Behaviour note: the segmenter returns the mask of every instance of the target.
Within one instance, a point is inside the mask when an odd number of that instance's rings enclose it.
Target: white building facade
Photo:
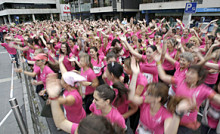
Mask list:
[[[44,19],[50,20],[48,19],[55,20],[59,20],[60,18],[60,4],[59,0],[0,0],[0,24],[4,23],[21,22],[25,22],[39,20],[46,20]]]

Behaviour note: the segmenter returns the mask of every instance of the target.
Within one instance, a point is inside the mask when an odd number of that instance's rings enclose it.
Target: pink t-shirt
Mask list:
[[[41,72],[40,76],[42,83],[43,81],[44,89],[46,89],[46,79],[48,74],[53,73],[54,73],[53,69],[52,71],[51,68],[46,65],[45,66],[44,68]]]
[[[41,81],[41,76],[40,78],[41,72],[41,71],[40,67],[35,64],[34,63],[33,70],[34,68],[33,73],[34,71],[37,75],[36,78],[37,82]]]
[[[76,69],[75,68],[74,65],[73,67],[70,61],[67,59],[69,58],[67,54],[64,58],[63,63],[65,67],[67,70],[67,71],[71,71]]]
[[[188,42],[190,38],[190,37],[187,38],[181,37],[181,44],[185,46],[186,46],[186,42],[187,44]]]
[[[172,65],[169,61],[165,59],[162,65],[164,70],[174,70],[174,65]],[[170,57],[174,58],[177,52],[175,49],[174,51],[173,51],[170,53],[169,54],[167,50],[167,52],[170,56]]]
[[[84,72],[82,67],[81,70],[81,75],[86,78],[86,79],[88,82],[92,82],[96,77],[96,76],[93,70],[90,68]],[[88,95],[93,93],[95,89],[96,88],[94,88],[91,86],[86,86],[88,87],[82,86],[82,90],[83,94]]]
[[[65,99],[68,96],[72,96],[76,99],[75,100],[74,104],[70,106],[66,105],[63,105],[65,110],[66,110],[66,116],[68,120],[74,123],[79,123],[81,120],[82,119],[86,117],[86,115],[85,111],[82,106],[82,98],[78,91],[77,90],[73,90],[69,91],[65,90],[63,95]]]
[[[215,116],[216,117],[211,117],[214,115],[210,115],[208,111],[207,117],[208,121],[208,123],[209,127],[215,129],[216,129],[219,122],[220,110],[220,105],[219,105],[214,102],[210,101],[209,105],[211,108],[213,112],[212,112]]]
[[[104,67],[103,58],[99,57],[98,57],[96,62],[93,58],[91,58],[91,62],[93,66],[93,70],[96,75],[96,76],[100,76],[102,73],[102,68]]]
[[[216,72],[212,73],[208,73],[204,82],[207,84],[215,84],[217,81],[219,73],[217,70]],[[213,61],[208,61],[211,63],[213,63]],[[207,70],[210,70],[210,68],[207,68]]]
[[[165,108],[162,105],[160,108],[158,112],[153,116],[150,112],[150,104],[146,103],[143,103],[140,107],[140,116],[139,123],[138,127],[136,131],[136,134],[138,134],[142,131],[147,132],[146,130],[147,130],[153,134],[164,134],[164,121],[169,118],[172,118],[172,114]],[[143,97],[145,101],[145,96],[143,96]]]
[[[199,109],[200,106],[203,101],[208,98],[212,98],[215,94],[214,90],[213,90],[210,88],[203,84],[202,84],[195,88],[191,88],[193,89],[188,88],[186,81],[185,83],[185,78],[179,78],[177,79],[174,77],[175,78],[174,81],[177,87],[175,91],[176,96],[187,97],[185,98],[190,98],[192,99],[195,94],[196,100],[197,109]],[[195,110],[190,113],[185,114],[182,118],[180,124],[181,124],[188,127],[192,129],[196,129],[200,126],[198,125],[197,124],[197,115],[198,111]]]
[[[140,70],[147,79],[148,83],[157,82],[158,82],[158,72],[156,64],[156,63],[154,60],[152,63],[148,63],[146,59],[146,55],[142,55],[142,59],[143,59],[147,62],[142,63],[141,65],[140,63]]]
[[[115,123],[119,125],[120,127],[125,128],[126,128],[125,121],[125,120],[121,114],[120,114],[116,108],[112,107],[111,111],[105,116],[109,121],[110,119],[110,122],[114,124]],[[102,115],[102,111],[100,109],[96,109],[96,106],[93,102],[90,106],[90,108],[89,108],[92,113],[96,115]]]
[[[137,86],[140,85],[144,86],[144,89],[140,96],[143,96],[147,89],[147,86],[148,82],[146,77],[141,73],[139,73],[137,78],[136,87],[137,90]],[[130,77],[130,81],[132,78],[132,74]]]
[[[4,48],[5,46],[5,49],[9,52],[7,53],[11,54],[15,55],[17,52],[15,48],[9,46],[8,43],[0,43],[0,46],[1,44]],[[13,42],[13,44],[14,44],[14,43]]]

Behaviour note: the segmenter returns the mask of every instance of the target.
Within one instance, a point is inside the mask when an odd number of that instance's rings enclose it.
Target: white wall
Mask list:
[[[1,11],[0,12],[0,16],[8,15],[17,14],[17,15],[20,14],[41,14],[56,13],[61,13],[56,9],[39,9],[41,10],[37,9],[9,9]]]
[[[46,3],[44,4],[49,3],[56,3],[56,0],[0,0],[0,4],[7,2],[8,3]]]
[[[113,12],[113,7],[111,6],[107,7],[106,7],[92,8],[90,9],[90,13],[95,13],[108,12]]]

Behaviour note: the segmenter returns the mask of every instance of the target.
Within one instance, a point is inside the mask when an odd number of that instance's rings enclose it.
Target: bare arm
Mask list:
[[[140,70],[138,64],[137,66],[136,61],[134,57],[132,57],[131,60],[131,67],[133,74],[131,82],[129,88],[130,89],[129,96],[128,95],[129,100],[133,102],[133,103],[137,105],[141,105],[143,102],[143,98],[138,95],[135,95],[136,83],[138,75]]]

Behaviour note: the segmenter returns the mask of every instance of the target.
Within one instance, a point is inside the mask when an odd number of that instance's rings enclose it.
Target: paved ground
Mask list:
[[[12,66],[10,61],[9,56],[5,49],[1,46],[0,47],[0,91],[1,89],[0,98],[0,120],[1,122],[6,115],[7,115],[11,108],[9,102],[10,95],[11,81],[11,74]],[[0,127],[0,134],[16,134],[20,133],[20,131],[16,122],[13,112],[11,112],[8,117],[5,121]],[[15,73],[14,75],[14,90],[13,95],[16,99],[17,98],[19,106],[22,108],[24,103],[23,104],[23,100],[22,87],[20,82],[17,78]]]

